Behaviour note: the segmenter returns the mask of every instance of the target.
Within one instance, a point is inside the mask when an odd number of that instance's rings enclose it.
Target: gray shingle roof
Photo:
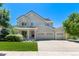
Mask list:
[[[51,21],[51,20],[47,18],[47,19],[44,20],[50,21]]]

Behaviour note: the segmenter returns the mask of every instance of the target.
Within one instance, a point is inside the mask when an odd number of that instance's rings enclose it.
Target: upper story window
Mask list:
[[[33,20],[31,23],[31,26],[35,26],[36,24]]]
[[[35,24],[32,22],[31,25],[32,26]]]
[[[24,22],[22,22],[22,26],[26,26],[26,23]]]
[[[47,22],[46,26],[50,26]]]

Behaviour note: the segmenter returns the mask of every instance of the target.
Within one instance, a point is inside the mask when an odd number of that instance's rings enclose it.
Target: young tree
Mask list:
[[[9,25],[9,11],[5,10],[6,9],[1,9],[0,12],[0,26],[5,27],[5,28],[9,27],[10,23]]]
[[[2,31],[1,29],[0,33],[1,31],[0,38],[3,38],[1,39],[0,40],[6,40],[4,39],[6,36],[7,35],[11,32],[7,29],[10,27],[9,20],[9,11],[5,9],[4,9],[1,7],[0,10],[0,27],[2,27]],[[1,2],[0,5],[0,6],[2,6]]]
[[[76,36],[78,37],[79,35],[79,13],[72,13],[68,18],[68,19],[63,22],[63,26],[65,30],[69,35]]]

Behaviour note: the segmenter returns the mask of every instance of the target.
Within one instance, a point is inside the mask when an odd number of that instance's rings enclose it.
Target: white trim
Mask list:
[[[23,28],[17,27],[14,29],[25,30],[34,30],[38,28]]]

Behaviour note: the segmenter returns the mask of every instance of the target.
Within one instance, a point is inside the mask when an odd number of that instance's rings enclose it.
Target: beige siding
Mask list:
[[[45,26],[46,24],[46,23],[43,18],[42,18],[35,14],[31,13],[30,13],[27,15],[23,16],[19,18],[18,17],[17,25],[20,26],[21,26],[23,21],[24,22],[28,25],[26,26],[31,26],[31,23],[35,23],[36,26]]]

